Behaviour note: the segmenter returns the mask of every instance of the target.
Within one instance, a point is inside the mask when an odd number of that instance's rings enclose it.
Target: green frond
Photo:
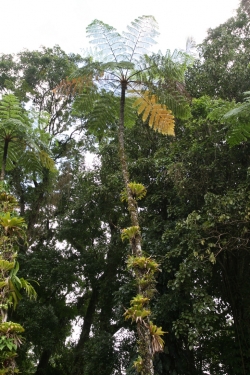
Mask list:
[[[250,108],[250,99],[249,92],[245,92],[245,102],[238,104],[232,109],[225,114],[224,114],[223,118],[228,121],[228,119],[231,123],[230,129],[227,136],[227,141],[230,146],[234,146],[242,142],[249,140],[250,136],[250,124],[249,120]]]
[[[76,99],[73,105],[73,110],[72,114],[78,116],[84,120],[84,126],[93,134],[99,138],[102,138],[104,134],[108,131],[109,127],[114,125],[118,123],[119,118],[119,114],[120,102],[119,97],[115,96],[112,92],[108,92],[103,90],[100,93],[94,90],[90,90],[89,92],[79,95]],[[125,112],[124,116],[125,126],[130,127],[134,125],[136,117],[136,112],[133,107],[134,98],[127,98],[125,105]]]
[[[238,124],[232,127],[229,131],[227,135],[227,140],[228,144],[232,147],[237,145],[241,143],[242,142],[248,141],[250,138],[250,123],[246,124]]]
[[[124,60],[124,56],[126,51],[125,46],[122,39],[120,34],[118,33],[116,29],[101,21],[96,19],[86,28],[87,36],[91,39],[91,43],[96,45],[102,52],[105,61],[114,61],[118,62]]]
[[[144,307],[144,306],[148,304],[149,300],[149,298],[145,297],[139,294],[133,298],[130,303],[131,307],[125,311],[124,316],[125,316],[125,320],[130,319],[133,321],[143,323],[141,322],[151,314],[150,310]]]
[[[42,166],[43,167],[52,172],[55,171],[55,163],[53,159],[48,155],[48,153],[43,150],[41,150],[38,157],[39,157],[40,162]]]
[[[0,119],[5,120],[7,120],[12,119],[20,121],[22,123],[26,123],[26,125],[29,121],[28,118],[25,114],[23,109],[20,104],[18,99],[13,94],[9,94],[7,95],[3,95],[3,96],[0,102]]]
[[[151,313],[152,312],[148,309],[137,309],[137,308],[133,306],[126,310],[124,314],[125,320],[131,319],[132,321],[138,323],[138,322],[142,323],[143,320],[148,317]]]
[[[37,298],[37,294],[33,286],[26,280],[17,276],[17,274],[19,270],[19,264],[16,260],[14,268],[11,271],[8,280],[9,287],[10,293],[9,302],[13,307],[15,309],[18,303],[22,298],[22,296],[20,292],[23,288],[30,299],[35,299]]]
[[[153,16],[141,16],[134,20],[127,28],[128,31],[122,34],[126,45],[127,53],[127,57],[128,61],[135,61],[139,59],[142,55],[146,54],[151,46],[156,43],[155,38],[159,35],[157,22]]]
[[[149,56],[145,56],[142,62],[142,72],[141,77],[142,81],[147,81],[149,90],[150,91],[157,96],[157,99],[160,103],[165,104],[168,109],[172,111],[175,117],[186,119],[190,116],[190,106],[191,98],[185,87],[185,73],[188,63],[188,55],[180,51],[175,50],[172,55],[169,50],[165,55],[159,53]]]
[[[24,289],[27,295],[30,299],[35,299],[37,298],[37,294],[34,288],[28,281],[23,278],[20,278],[21,286],[22,289]]]

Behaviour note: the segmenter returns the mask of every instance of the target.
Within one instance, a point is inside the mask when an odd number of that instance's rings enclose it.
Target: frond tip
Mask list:
[[[154,130],[159,132],[165,135],[175,135],[174,130],[175,123],[174,118],[172,111],[168,109],[164,104],[157,103],[157,97],[154,95],[150,95],[148,91],[146,91],[143,96],[137,99],[133,104],[137,109],[138,114],[142,114],[143,112],[142,119],[145,122],[149,117],[149,126],[153,128]]]

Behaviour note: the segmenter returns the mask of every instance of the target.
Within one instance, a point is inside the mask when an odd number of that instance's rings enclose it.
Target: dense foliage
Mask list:
[[[200,56],[187,71],[185,87],[183,60],[179,80],[169,74],[175,66],[174,56],[184,55],[156,54],[139,61],[148,70],[146,94],[136,81],[136,91],[143,93],[138,103],[157,98],[164,103],[172,103],[174,112],[174,99],[185,105],[185,110],[175,122],[175,137],[163,135],[149,127],[150,117],[136,112],[129,94],[125,116],[124,145],[130,181],[128,185],[132,194],[137,195],[138,216],[143,254],[131,254],[130,245],[138,228],[132,227],[127,203],[128,194],[124,187],[117,128],[119,123],[119,104],[116,93],[100,87],[101,73],[104,66],[113,74],[130,70],[139,79],[138,67],[122,60],[107,64],[73,55],[68,56],[60,47],[0,56],[0,149],[1,177],[9,194],[1,193],[1,294],[1,330],[0,361],[5,367],[4,357],[9,350],[23,375],[95,375],[131,375],[141,371],[141,362],[137,355],[138,337],[135,321],[144,321],[142,314],[151,314],[148,327],[154,352],[154,373],[161,375],[228,375],[249,374],[250,328],[249,324],[250,296],[249,242],[250,234],[249,154],[250,150],[248,114],[249,108],[249,76],[249,8],[244,0],[235,16],[212,31],[199,47]],[[29,299],[21,290],[9,288],[9,296],[4,297],[10,269],[3,270],[6,261],[20,265],[18,278],[26,289],[35,287],[37,299]],[[18,212],[4,206],[4,196],[18,201]],[[138,295],[138,282],[142,291],[146,284],[150,297],[145,305],[144,295]],[[12,259],[4,259],[4,243],[14,250]],[[2,224],[5,220],[17,220],[13,231]],[[14,328],[5,333],[6,316]],[[90,76],[94,71],[99,82],[90,81]],[[90,153],[94,158],[91,167],[87,166]],[[146,76],[141,74],[140,78],[146,86]],[[109,26],[95,21],[105,29]],[[164,72],[165,80],[159,78]],[[24,218],[26,225],[23,237]],[[169,92],[175,93],[170,99]]]

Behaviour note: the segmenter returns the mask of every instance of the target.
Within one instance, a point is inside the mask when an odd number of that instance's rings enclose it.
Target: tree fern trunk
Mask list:
[[[130,181],[124,143],[124,115],[125,105],[126,83],[124,82],[121,87],[120,109],[119,128],[118,136],[119,142],[119,153],[122,170],[123,177],[127,194],[128,206],[131,221],[131,225],[139,228],[139,220],[138,216],[137,203],[132,194],[131,190],[129,186]],[[145,320],[137,322],[137,331],[139,339],[138,342],[138,350],[139,354],[142,359],[142,363],[140,371],[142,375],[154,375],[153,360],[153,354],[152,350],[150,333],[149,328],[149,319],[145,319]],[[139,230],[135,235],[134,239],[131,243],[132,254],[137,257],[142,257],[141,236]],[[138,284],[138,294],[143,294],[140,287]]]
[[[0,181],[4,181],[5,175],[6,166],[7,160],[8,149],[9,141],[6,139],[5,139],[3,155],[2,161],[2,165],[1,172]]]

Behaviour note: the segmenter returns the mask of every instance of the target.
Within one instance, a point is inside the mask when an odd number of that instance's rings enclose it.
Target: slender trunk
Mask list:
[[[9,140],[5,139],[3,155],[2,162],[2,166],[1,170],[0,181],[4,181],[5,175],[6,166],[7,160],[7,156],[8,150]]]
[[[42,353],[36,371],[34,375],[46,375],[46,372],[48,367],[49,361],[51,357],[52,353],[50,350],[46,350],[46,348]]]
[[[75,357],[73,367],[72,374],[76,375],[80,375],[84,374],[84,350],[86,342],[89,340],[89,337],[91,326],[93,322],[96,306],[99,294],[98,288],[97,287],[93,287],[92,293],[90,299],[85,317],[84,316],[84,321],[80,337],[75,349]]]
[[[123,177],[127,194],[128,204],[128,208],[130,216],[132,226],[137,226],[139,229],[139,220],[138,216],[137,203],[132,194],[131,190],[129,186],[130,181],[124,143],[124,115],[125,105],[126,83],[122,83],[121,89],[120,108],[119,130],[118,134],[119,146],[119,153],[122,170]],[[139,339],[138,342],[139,355],[142,357],[141,375],[154,375],[153,360],[153,356],[150,333],[149,330],[149,319],[145,319],[143,322],[138,321],[137,326],[137,331]],[[135,237],[131,243],[132,254],[137,257],[142,257],[141,236],[139,230]],[[138,286],[138,293],[143,294],[139,285]]]

